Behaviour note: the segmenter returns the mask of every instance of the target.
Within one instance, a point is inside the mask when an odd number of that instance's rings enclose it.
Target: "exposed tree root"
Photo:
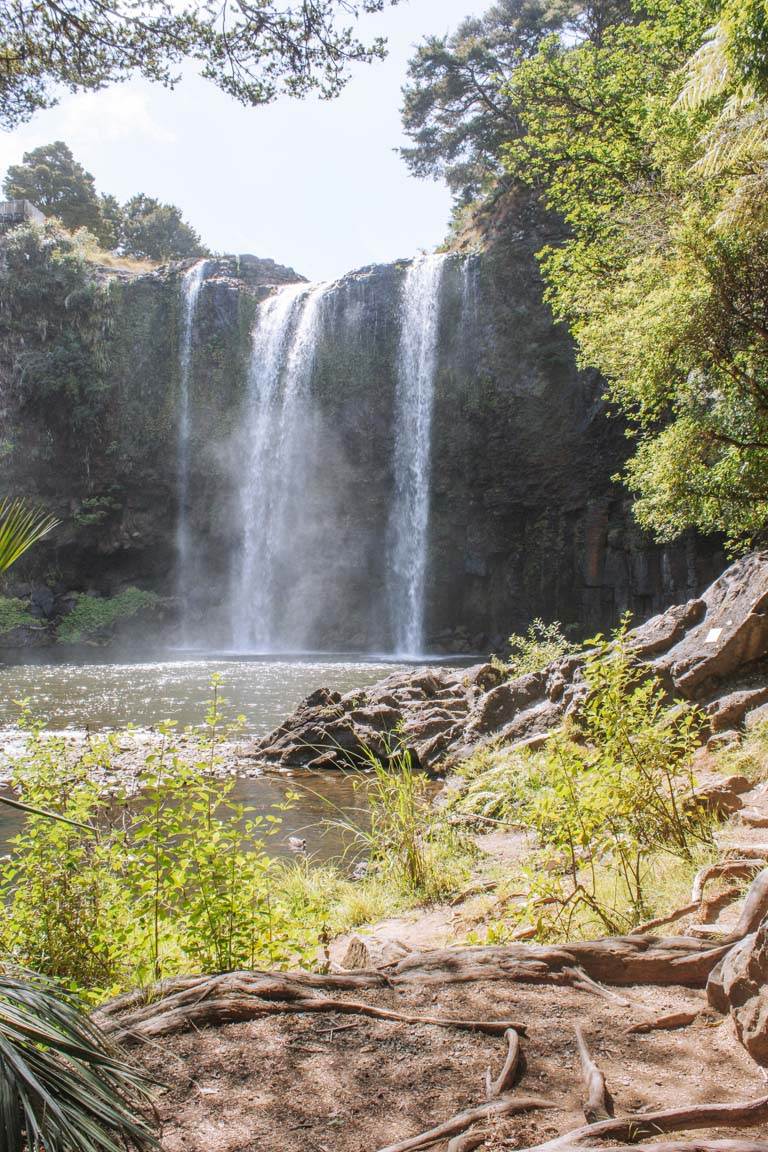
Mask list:
[[[750,887],[738,922],[731,935],[731,939],[735,942],[755,931],[768,911],[768,869],[763,869],[755,878]]]
[[[306,989],[288,977],[240,973],[234,973],[203,980],[186,981],[176,990],[156,1001],[151,1001],[119,1018],[111,1014],[112,1005],[100,1018],[101,1026],[122,1043],[134,1043],[187,1030],[192,1027],[240,1022],[270,1014],[308,1012],[327,1012],[365,1016],[376,1019],[416,1025],[423,1024],[501,1035],[511,1029],[524,1035],[525,1025],[507,1020],[499,1021],[456,1019],[428,1016],[415,1016],[358,1002],[308,994]]]
[[[696,875],[693,882],[691,893],[691,902],[698,905],[703,899],[705,887],[711,880],[725,876],[732,877],[744,877],[752,875],[759,867],[759,862],[755,859],[738,859],[725,861],[710,865],[700,870]]]
[[[475,1133],[470,1132],[456,1136],[450,1140],[446,1148],[446,1152],[473,1152],[485,1142],[486,1137],[484,1133]]]
[[[507,1056],[501,1071],[496,1080],[492,1082],[490,1067],[486,1072],[486,1099],[490,1101],[499,1097],[513,1088],[519,1066],[521,1053],[520,1048],[520,1037],[516,1029],[509,1029],[504,1033],[508,1046]]]
[[[402,1140],[378,1150],[378,1152],[414,1152],[463,1133],[473,1125],[494,1117],[500,1117],[537,1109],[555,1107],[551,1101],[538,1097],[520,1097],[507,1096],[458,1113],[446,1121],[418,1135]]]
[[[702,924],[706,924],[716,919],[720,912],[743,897],[743,891],[738,887],[733,886],[710,898],[703,900],[699,913],[699,918]]]
[[[663,1015],[639,1022],[626,1029],[627,1034],[643,1034],[658,1030],[672,1030],[688,1026],[693,1023],[700,1015],[700,1011],[682,1011]]]
[[[573,984],[572,969],[579,969],[593,980],[610,985],[624,986],[633,984],[676,985],[702,988],[712,970],[729,948],[729,943],[713,943],[686,937],[659,937],[644,935],[605,938],[586,942],[571,942],[560,947],[520,944],[501,946],[445,949],[411,954],[398,962],[391,971],[393,983],[447,983],[498,980],[532,983]]]
[[[570,1131],[552,1140],[525,1150],[525,1152],[559,1152],[571,1148],[583,1149],[599,1140],[613,1140],[635,1145],[641,1139],[661,1134],[698,1129],[724,1127],[743,1127],[761,1123],[768,1119],[768,1095],[754,1100],[729,1104],[695,1105],[640,1114],[624,1118],[608,1119]],[[694,1146],[685,1142],[681,1146],[690,1152]],[[665,1148],[654,1144],[650,1148]],[[768,1148],[768,1144],[762,1144],[762,1149]]]
[[[585,1039],[580,1025],[576,1025],[575,1030],[576,1041],[581,1061],[584,1092],[583,1111],[588,1124],[594,1124],[600,1121],[609,1119],[612,1114],[612,1101],[606,1085],[605,1076],[593,1059]]]
[[[633,928],[629,933],[630,936],[642,935],[651,932],[657,928],[676,922],[686,916],[699,911],[700,907],[700,901],[693,901],[665,915],[647,921]]]

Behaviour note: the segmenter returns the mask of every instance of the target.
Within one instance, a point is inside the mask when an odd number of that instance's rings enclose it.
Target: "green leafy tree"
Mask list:
[[[525,110],[526,133],[506,150],[509,171],[544,188],[545,200],[570,224],[571,238],[542,254],[549,298],[559,319],[567,321],[578,343],[582,364],[598,367],[609,380],[608,396],[628,421],[637,446],[626,472],[639,522],[663,539],[672,539],[691,527],[725,533],[734,549],[760,539],[768,522],[768,272],[765,195],[765,110],[743,44],[738,68],[732,42],[731,6],[700,0],[656,0],[641,23],[609,29],[601,44],[566,45],[551,39],[515,71],[510,94]],[[754,43],[755,60],[760,58],[759,36]]]
[[[183,220],[180,210],[171,204],[165,204],[153,198],[140,194],[128,201],[124,206],[120,250],[133,257],[156,260],[180,259],[208,254],[198,235],[192,227]]]
[[[115,196],[108,194],[100,196],[100,213],[101,221],[98,237],[105,247],[110,250],[118,249],[124,228],[124,211]]]
[[[325,97],[336,96],[346,81],[350,62],[369,61],[385,53],[380,38],[364,44],[354,34],[354,20],[359,14],[380,11],[390,0],[315,0],[286,5],[279,0],[239,0],[238,4],[219,8],[200,2],[178,7],[157,0],[0,0],[0,125],[9,128],[28,119],[36,110],[54,105],[60,88],[72,91],[98,89],[137,74],[172,87],[182,60],[197,60],[202,74],[244,105],[267,103],[283,91],[298,97],[315,90]]]
[[[100,238],[102,227],[102,212],[93,177],[74,157],[68,146],[61,140],[24,153],[22,164],[10,166],[3,184],[3,192],[9,199],[28,199],[47,215],[56,217],[69,229],[87,228]]]
[[[460,202],[469,202],[501,173],[500,152],[503,145],[521,134],[523,127],[520,110],[506,85],[518,64],[534,55],[543,38],[554,33],[566,33],[569,38],[599,40],[610,23],[629,18],[632,9],[627,0],[603,0],[596,3],[580,3],[575,0],[499,0],[484,16],[467,18],[451,36],[425,38],[408,65],[408,80],[403,90],[402,124],[413,144],[400,150],[403,158],[415,176],[445,180]]]

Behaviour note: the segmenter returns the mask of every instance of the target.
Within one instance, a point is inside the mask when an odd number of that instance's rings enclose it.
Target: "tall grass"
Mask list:
[[[343,813],[328,822],[345,831],[358,857],[367,861],[374,872],[403,894],[427,903],[435,902],[455,892],[468,875],[473,855],[471,841],[451,824],[433,803],[434,790],[428,776],[415,767],[412,754],[403,742],[386,744],[383,754],[364,748],[365,777],[356,780],[356,787],[365,791],[367,820],[361,825]]]

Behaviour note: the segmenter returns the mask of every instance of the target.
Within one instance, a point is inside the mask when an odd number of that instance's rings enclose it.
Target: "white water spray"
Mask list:
[[[246,455],[240,492],[243,541],[234,565],[232,604],[232,632],[235,648],[267,653],[287,647],[281,632],[281,609],[292,570],[300,561],[292,548],[300,526],[296,522],[295,508],[302,503],[306,462],[306,409],[315,351],[322,318],[322,301],[330,286],[301,284],[281,288],[261,305],[253,337],[245,433]]]
[[[390,522],[391,557],[390,588],[394,650],[397,655],[416,658],[424,652],[425,592],[428,560],[432,416],[438,351],[441,288],[445,257],[429,255],[419,257],[410,265],[403,284],[394,430],[394,497]]]
[[[176,539],[177,555],[177,569],[176,588],[182,623],[182,640],[188,642],[188,612],[190,596],[191,568],[191,541],[189,521],[190,408],[190,391],[193,335],[198,301],[208,262],[202,259],[185,272],[181,283],[182,305],[182,319],[179,349],[179,394],[177,444],[177,490],[178,509]]]

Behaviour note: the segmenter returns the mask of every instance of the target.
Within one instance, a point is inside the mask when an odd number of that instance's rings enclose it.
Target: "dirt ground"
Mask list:
[[[504,1039],[438,1027],[382,1022],[347,1015],[289,1014],[196,1031],[141,1047],[138,1058],[164,1086],[156,1092],[164,1152],[372,1152],[438,1124],[462,1109],[483,1103],[485,1069],[499,1073],[506,1051]],[[750,1099],[768,1093],[765,1076],[736,1041],[731,1023],[708,1011],[703,993],[677,989],[632,988],[619,993],[632,1003],[627,1007],[589,991],[498,981],[370,991],[351,997],[402,1011],[517,1021],[525,1025],[524,1062],[514,1091],[548,1098],[553,1108],[489,1122],[486,1150],[525,1148],[583,1124],[579,1059],[574,1038],[574,1025],[581,1022],[593,1056],[606,1076],[617,1116],[692,1103],[711,1103]],[[629,1036],[626,1028],[650,1015],[701,1008],[702,1013],[693,1024],[680,1030]],[[766,1130],[716,1131],[710,1135],[768,1138]]]

